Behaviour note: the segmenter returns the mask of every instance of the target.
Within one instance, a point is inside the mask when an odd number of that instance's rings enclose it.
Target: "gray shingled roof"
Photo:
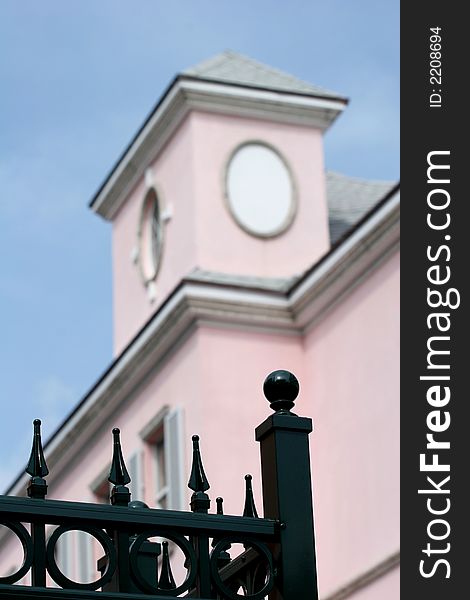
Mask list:
[[[347,176],[336,172],[328,171],[326,175],[326,186],[329,211],[329,223],[331,244],[334,244],[348,230],[352,227],[395,186],[397,182],[364,180]]]
[[[183,71],[183,75],[253,87],[261,87],[281,91],[296,92],[304,94],[341,99],[346,99],[341,95],[303,81],[289,74],[266,65],[232,51],[226,51],[219,54]]]

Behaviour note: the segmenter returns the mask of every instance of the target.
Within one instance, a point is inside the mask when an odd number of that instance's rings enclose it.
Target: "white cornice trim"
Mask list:
[[[151,161],[155,159],[176,129],[191,110],[199,110],[313,127],[325,131],[338,115],[345,108],[345,100],[293,94],[226,84],[221,84],[202,81],[179,79],[174,84],[118,163],[93,201],[91,206],[92,210],[108,220],[112,220],[121,206],[145,171]]]
[[[76,453],[78,444],[81,448],[112,415],[120,404],[135,393],[150,372],[154,373],[157,368],[175,352],[196,326],[202,324],[214,327],[232,327],[278,334],[301,336],[315,323],[325,316],[331,308],[348,294],[399,247],[399,194],[395,194],[383,205],[346,240],[326,256],[311,272],[306,274],[290,294],[271,289],[243,287],[215,281],[186,279],[157,312],[153,318],[123,353],[47,444],[47,460],[56,477],[58,473]],[[24,475],[8,492],[14,495],[22,493],[28,480]]]
[[[259,118],[265,120],[271,120],[310,126],[325,130],[345,107],[345,101],[338,99],[301,95],[222,84],[182,80],[180,85],[191,108]]]

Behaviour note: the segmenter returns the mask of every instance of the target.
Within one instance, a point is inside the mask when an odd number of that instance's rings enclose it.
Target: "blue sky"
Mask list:
[[[349,106],[325,137],[326,168],[363,178],[397,180],[399,175],[399,1],[395,0],[288,0],[237,0],[176,0],[170,3],[159,0],[108,1],[2,0],[0,7],[0,307],[1,322],[0,363],[2,414],[0,421],[0,490],[5,489],[28,461],[33,417],[43,418],[46,437],[60,423],[112,360],[112,315],[110,225],[89,211],[88,201],[176,72],[228,48],[351,98]]]

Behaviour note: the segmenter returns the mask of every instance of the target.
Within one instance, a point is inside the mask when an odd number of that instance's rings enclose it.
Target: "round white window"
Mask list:
[[[257,236],[268,237],[277,235],[285,230],[291,223],[295,213],[295,198],[293,181],[287,165],[276,151],[263,143],[251,142],[240,146],[232,155],[227,166],[226,181],[226,195],[230,211],[240,226],[248,232]]]
[[[140,240],[140,265],[143,278],[146,283],[156,278],[160,262],[162,249],[163,233],[158,197],[154,188],[150,188],[145,197],[142,210],[139,236]]]

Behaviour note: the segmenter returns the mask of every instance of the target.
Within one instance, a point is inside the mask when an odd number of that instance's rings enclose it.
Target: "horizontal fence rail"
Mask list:
[[[92,524],[97,527],[106,528],[119,528],[125,531],[142,530],[148,527],[164,529],[186,535],[195,535],[199,532],[203,532],[210,537],[220,536],[221,532],[231,535],[239,535],[244,534],[272,541],[277,537],[280,527],[279,521],[261,518],[248,518],[240,516],[209,514],[195,514],[190,512],[145,508],[112,507],[105,505],[89,503],[48,500],[36,503],[26,498],[5,496],[0,495],[1,516],[3,524],[5,518],[22,522],[64,525]]]

